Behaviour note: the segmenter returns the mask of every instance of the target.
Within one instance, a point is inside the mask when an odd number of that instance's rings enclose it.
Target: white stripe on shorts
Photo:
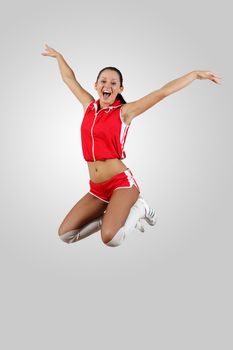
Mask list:
[[[107,201],[101,198],[89,191],[89,193],[101,200],[107,203],[109,203],[109,201]]]

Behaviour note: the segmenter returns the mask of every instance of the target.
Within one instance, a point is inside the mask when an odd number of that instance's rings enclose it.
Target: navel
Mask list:
[[[96,166],[95,165],[95,170],[97,173],[98,170]],[[95,163],[95,162],[94,161],[94,163]]]

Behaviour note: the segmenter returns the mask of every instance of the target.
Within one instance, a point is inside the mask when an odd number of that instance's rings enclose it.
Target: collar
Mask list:
[[[116,108],[122,104],[120,100],[118,99],[116,99],[112,104],[107,107],[102,108],[101,110],[104,109],[108,109],[110,110]],[[93,108],[95,108],[95,111],[98,111],[100,106],[100,99],[99,99],[93,102]]]

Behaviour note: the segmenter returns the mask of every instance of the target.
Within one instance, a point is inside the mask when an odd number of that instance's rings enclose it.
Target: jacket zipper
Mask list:
[[[94,121],[92,125],[91,131],[92,141],[92,152],[94,161],[97,161],[95,160],[94,151],[94,144],[93,129],[94,125],[97,115],[95,112],[95,117]]]
[[[96,161],[94,154],[94,141],[93,130],[96,119],[99,113],[104,109],[109,109],[109,112],[112,108],[116,108],[120,106],[115,106],[113,107],[107,107],[103,108],[98,112],[96,112],[96,107],[94,107],[95,109],[95,116],[92,126],[91,130],[92,142],[92,150],[93,160]]]

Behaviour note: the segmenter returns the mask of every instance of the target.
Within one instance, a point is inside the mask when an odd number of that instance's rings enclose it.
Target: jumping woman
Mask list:
[[[159,89],[133,102],[127,103],[122,96],[123,88],[123,80],[121,72],[116,67],[105,67],[99,72],[94,86],[99,96],[98,101],[78,83],[73,71],[66,62],[62,54],[47,45],[42,55],[56,58],[63,81],[77,98],[83,107],[84,115],[81,125],[81,138],[83,155],[87,163],[90,177],[89,181],[90,191],[80,199],[65,217],[58,230],[59,237],[66,243],[72,243],[83,239],[96,232],[101,231],[102,241],[107,245],[113,247],[119,246],[131,232],[135,228],[143,232],[144,228],[139,220],[144,219],[147,223],[153,226],[156,222],[155,210],[150,207],[140,193],[140,189],[131,171],[122,161],[126,156],[124,147],[129,127],[135,118],[169,95],[187,86],[195,79],[208,79],[220,85],[220,77],[210,71],[193,71],[168,83]]]

